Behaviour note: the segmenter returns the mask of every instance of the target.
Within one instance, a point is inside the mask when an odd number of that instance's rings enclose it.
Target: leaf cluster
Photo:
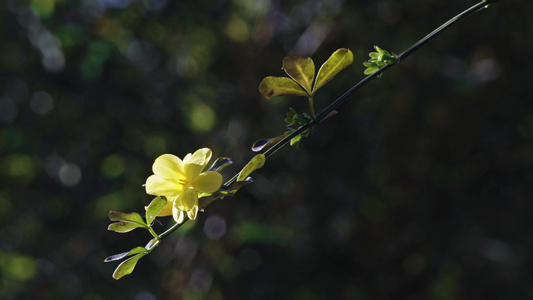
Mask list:
[[[259,86],[259,90],[263,97],[267,99],[280,96],[305,96],[311,99],[318,89],[322,87],[341,71],[353,62],[353,54],[349,49],[341,48],[334,52],[321,66],[315,78],[315,65],[312,59],[299,56],[289,56],[284,58],[282,69],[286,72],[289,77],[279,77],[269,76],[263,79]]]
[[[397,55],[389,53],[388,51],[384,50],[377,46],[373,46],[377,52],[373,52],[369,53],[370,59],[362,64],[367,67],[364,71],[364,75],[369,75],[375,72],[380,68],[386,65],[390,65],[394,64],[398,62]]]
[[[353,62],[353,54],[348,48],[342,48],[335,51],[321,66],[315,77],[315,64],[311,58],[299,56],[288,56],[284,58],[282,68],[289,77],[281,77],[269,76],[263,79],[259,86],[259,90],[263,97],[267,99],[280,96],[306,96],[309,101],[309,113],[298,113],[291,107],[286,115],[285,122],[288,130],[282,135],[272,138],[258,140],[252,146],[252,150],[257,152],[274,145],[293,133],[300,127],[311,122],[316,119],[314,108],[313,98],[317,90],[322,87]],[[311,127],[290,140],[290,146],[298,145],[302,138],[306,136],[310,133]]]
[[[158,244],[160,240],[160,236],[155,233],[151,226],[156,217],[167,204],[167,199],[162,196],[158,196],[145,208],[146,212],[145,219],[143,220],[142,216],[135,212],[126,213],[117,211],[110,211],[108,215],[111,221],[117,221],[108,226],[108,230],[114,231],[120,233],[126,233],[138,228],[145,228],[155,237],[144,247],[138,247],[134,248],[129,251],[107,257],[104,261],[109,262],[120,260],[126,257],[132,256],[121,263],[115,270],[112,277],[117,280],[133,272],[136,263],[143,257],[151,252]]]

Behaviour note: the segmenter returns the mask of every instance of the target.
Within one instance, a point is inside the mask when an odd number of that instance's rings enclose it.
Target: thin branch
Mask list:
[[[358,83],[348,90],[316,115],[316,118],[303,125],[293,132],[265,151],[263,153],[267,158],[283,147],[295,137],[302,133],[306,130],[316,125],[326,118],[329,114],[343,104],[352,94],[371,80],[379,76],[393,65],[386,65],[364,78]],[[440,34],[445,30],[461,20],[487,7],[487,2],[482,1],[459,14],[448,21],[436,29],[403,52],[397,56],[397,63],[404,59],[411,54],[426,44],[432,39]],[[231,179],[222,186],[227,188],[236,181],[238,174]]]

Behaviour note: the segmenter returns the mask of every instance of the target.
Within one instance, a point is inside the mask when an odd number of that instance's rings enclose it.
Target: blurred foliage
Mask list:
[[[111,276],[115,266],[102,262],[108,255],[135,247],[139,240],[151,238],[145,231],[134,231],[126,237],[107,231],[109,210],[140,211],[152,200],[142,188],[154,159],[162,153],[181,154],[209,146],[216,156],[230,156],[235,163],[222,171],[231,177],[254,155],[249,148],[255,140],[283,133],[287,100],[265,101],[256,90],[262,78],[279,71],[282,57],[296,54],[323,62],[336,48],[351,48],[356,62],[321,89],[314,99],[317,111],[361,79],[369,47],[376,44],[397,54],[473,2],[455,1],[226,0],[210,1],[128,0],[4,0],[0,8],[0,298],[5,299],[331,299],[528,299],[533,293],[532,193],[533,111],[528,83],[531,60],[521,60],[533,46],[532,3],[500,2],[462,22],[358,92],[339,111],[338,115],[317,127],[298,149],[287,148],[273,156],[239,195],[213,203],[196,221],[187,223],[136,266],[136,272],[117,283]],[[296,111],[304,111],[306,103],[291,103]],[[157,228],[161,232],[168,226],[163,218]]]

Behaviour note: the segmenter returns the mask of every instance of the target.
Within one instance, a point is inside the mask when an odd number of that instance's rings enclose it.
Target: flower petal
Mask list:
[[[177,208],[178,207],[174,206],[172,207],[172,211],[173,219],[179,224],[180,224],[184,221],[185,217],[185,213]]]
[[[163,154],[156,159],[152,167],[153,172],[160,177],[168,180],[177,181],[185,176],[183,167],[184,165],[182,160],[176,156],[171,154]]]
[[[181,192],[182,186],[175,182],[165,180],[160,177],[156,175],[151,175],[146,181],[145,188],[147,194],[159,196],[165,196],[168,198],[172,199],[178,196],[179,193]]]
[[[185,164],[184,168],[186,176],[188,182],[194,182],[198,177],[202,171],[205,167],[205,165],[193,164]]]
[[[191,182],[195,181],[198,176],[205,167],[210,159],[212,154],[211,150],[208,148],[203,148],[198,150],[193,154],[188,154],[184,159],[184,166],[183,168],[188,181]]]
[[[193,209],[189,210],[187,213],[189,219],[194,220],[195,220],[198,212],[198,206],[194,206]]]
[[[207,171],[200,174],[195,181],[191,183],[194,189],[199,192],[208,193],[212,193],[218,190],[222,183],[223,179],[221,174],[217,172],[211,171]]]
[[[212,151],[208,148],[203,148],[196,151],[192,154],[193,155],[189,154],[184,158],[184,164],[196,164],[203,165],[205,166],[209,160],[210,160],[212,155]]]
[[[192,209],[193,207],[198,205],[198,194],[194,189],[190,188],[185,188],[182,193],[177,196],[175,207],[176,207],[180,210],[184,211],[188,211]]]

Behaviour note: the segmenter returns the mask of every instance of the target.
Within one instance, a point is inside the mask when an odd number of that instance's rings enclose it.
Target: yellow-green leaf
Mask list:
[[[133,212],[129,213],[126,213],[118,211],[110,211],[108,215],[109,219],[112,221],[118,221],[130,223],[142,224],[144,228],[145,227],[148,227],[141,216],[137,213]]]
[[[163,196],[159,196],[155,198],[154,198],[150,204],[146,207],[146,222],[147,224],[151,224],[156,217],[166,205],[167,201],[165,197]]]
[[[380,68],[377,67],[368,67],[368,68],[364,70],[364,74],[367,75],[369,75],[375,72]]]
[[[251,173],[260,168],[264,165],[266,159],[265,155],[262,154],[258,154],[252,158],[248,163],[241,171],[237,179],[237,182],[244,181]]]
[[[314,79],[315,71],[315,66],[311,58],[305,58],[301,56],[289,56],[284,58],[283,63],[283,68],[288,75],[301,86],[306,90],[308,94],[311,94]]]
[[[321,67],[318,72],[316,80],[313,89],[312,93],[314,94],[318,89],[328,82],[336,75],[345,68],[350,65],[353,61],[353,54],[350,50],[345,48],[341,48],[334,52],[328,59]]]
[[[131,231],[137,228],[142,228],[147,227],[143,224],[134,223],[122,222],[115,222],[117,223],[113,223],[108,226],[108,230],[113,231],[120,233],[126,233]]]
[[[260,93],[267,99],[279,96],[308,96],[308,94],[300,85],[290,78],[284,77],[278,77],[268,76],[261,81],[259,88]]]
[[[148,253],[144,252],[146,253],[141,253],[134,256],[122,262],[115,270],[113,274],[113,278],[117,280],[123,277],[132,273],[139,259],[146,255]]]

